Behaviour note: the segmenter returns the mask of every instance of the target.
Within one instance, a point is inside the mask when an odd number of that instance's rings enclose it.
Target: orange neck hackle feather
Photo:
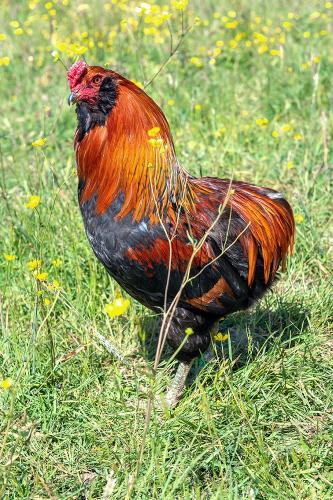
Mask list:
[[[116,217],[120,218],[132,213],[133,220],[138,221],[148,214],[152,222],[157,222],[156,205],[162,214],[167,207],[171,193],[176,199],[187,182],[188,176],[178,163],[169,126],[164,114],[154,101],[142,90],[129,80],[117,75],[118,83],[118,92],[116,104],[106,121],[105,126],[94,127],[80,142],[76,141],[76,152],[79,177],[86,181],[80,202],[88,200],[95,193],[97,197],[96,211],[102,214],[122,191],[124,197],[124,204]],[[151,189],[146,189],[150,185]]]

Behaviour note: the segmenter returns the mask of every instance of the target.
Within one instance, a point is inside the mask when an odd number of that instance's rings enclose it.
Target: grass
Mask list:
[[[12,378],[12,387],[0,390],[0,497],[7,498],[101,498],[107,482],[111,498],[331,498],[333,489],[333,451],[332,226],[332,51],[333,6],[328,2],[285,1],[274,4],[265,1],[201,2],[194,0],[184,12],[173,10],[173,17],[157,27],[143,22],[134,6],[140,2],[53,2],[53,6],[36,1],[16,3],[4,0],[0,32],[8,37],[0,42],[1,84],[0,206],[1,228],[0,255],[0,379]],[[107,64],[132,79],[148,82],[170,55],[169,25],[175,46],[183,27],[197,23],[147,90],[161,104],[171,124],[180,161],[192,173],[238,178],[282,190],[294,207],[297,223],[297,239],[293,258],[273,291],[252,310],[229,317],[221,328],[235,327],[249,337],[261,332],[267,340],[255,356],[243,358],[241,363],[226,361],[207,365],[188,389],[179,406],[167,416],[153,412],[142,461],[131,494],[128,489],[136,469],[143,436],[144,415],[138,406],[142,386],[149,385],[149,370],[155,346],[156,318],[133,300],[125,315],[109,320],[102,308],[115,297],[118,288],[98,263],[88,246],[77,206],[75,168],[72,145],[75,122],[74,112],[66,106],[67,88],[64,67],[50,53],[56,49],[67,66],[85,46],[88,63]],[[113,359],[93,335],[98,330],[122,351],[128,364]],[[26,264],[33,259],[42,259],[41,272],[49,272],[46,282],[39,282]],[[34,210],[25,206],[32,194],[41,196],[41,204]],[[34,148],[30,143],[45,136],[46,146]],[[224,41],[221,54],[212,55],[217,41]],[[46,288],[56,280],[60,283],[61,291]],[[160,385],[166,385],[171,375],[162,373]],[[7,261],[4,254],[17,257]],[[152,22],[159,23],[156,12]]]

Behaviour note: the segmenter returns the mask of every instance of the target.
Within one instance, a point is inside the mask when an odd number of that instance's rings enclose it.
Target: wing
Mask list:
[[[195,202],[190,212],[182,213],[178,218],[174,213],[166,219],[164,229],[155,230],[151,227],[146,240],[130,246],[126,252],[126,258],[136,265],[164,294],[168,283],[168,301],[172,300],[181,286],[183,290],[180,300],[181,305],[220,316],[236,310],[248,307],[255,300],[260,297],[273,281],[280,263],[284,264],[288,251],[292,248],[294,233],[294,223],[291,208],[279,193],[265,188],[258,188],[252,185],[210,178],[191,180]],[[147,283],[147,293],[151,285]]]

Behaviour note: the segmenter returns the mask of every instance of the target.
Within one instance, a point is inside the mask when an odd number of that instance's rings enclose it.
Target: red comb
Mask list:
[[[70,89],[73,90],[77,84],[78,84],[82,77],[86,74],[88,66],[87,65],[84,61],[80,60],[81,61],[78,61],[70,67],[67,74],[67,78],[69,83]]]

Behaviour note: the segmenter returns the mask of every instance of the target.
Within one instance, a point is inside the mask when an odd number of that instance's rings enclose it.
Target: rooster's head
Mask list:
[[[106,114],[110,112],[115,103],[117,95],[117,82],[116,73],[98,66],[89,66],[83,61],[78,61],[68,70],[67,77],[71,92],[68,98],[68,104],[80,103],[84,103],[93,108]]]

